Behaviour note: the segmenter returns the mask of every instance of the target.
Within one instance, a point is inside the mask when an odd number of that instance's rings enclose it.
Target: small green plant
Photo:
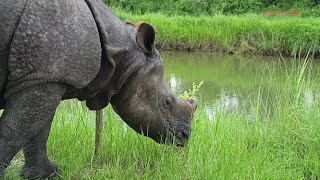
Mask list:
[[[196,85],[194,81],[192,84],[192,89],[187,90],[185,91],[181,94],[178,96],[182,99],[189,99],[194,98],[196,97],[196,93],[197,93],[204,82],[205,81],[202,81],[198,84],[200,85]]]

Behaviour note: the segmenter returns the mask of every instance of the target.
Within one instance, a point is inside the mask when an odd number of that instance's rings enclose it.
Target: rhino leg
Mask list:
[[[43,130],[45,132],[51,122],[57,107],[65,91],[65,87],[55,84],[47,84],[39,86],[27,88],[10,96],[7,100],[5,108],[0,120],[0,180],[4,171],[18,151],[29,142],[31,142],[34,137]]]
[[[21,172],[21,176],[26,179],[43,178],[55,175],[58,171],[58,167],[49,161],[47,154],[47,142],[50,131],[51,125],[51,123],[48,123],[36,136],[32,138],[28,145],[24,147],[23,151],[25,159],[25,164],[22,169]]]

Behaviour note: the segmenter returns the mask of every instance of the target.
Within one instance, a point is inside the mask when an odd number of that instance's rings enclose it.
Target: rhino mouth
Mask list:
[[[185,147],[183,146],[187,145],[188,142],[190,137],[190,134],[184,131],[182,131],[182,132],[178,134],[175,138],[173,143],[175,143],[173,144],[179,147]]]
[[[167,130],[166,137],[162,143],[161,141],[161,144],[172,145],[180,147],[185,147],[187,144],[190,138],[191,133],[191,129],[189,128],[184,128],[186,129],[178,130],[179,131],[172,129]]]

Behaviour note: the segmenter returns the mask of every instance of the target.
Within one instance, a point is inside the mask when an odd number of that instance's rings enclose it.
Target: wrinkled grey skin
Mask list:
[[[12,159],[21,148],[25,157],[25,164],[20,174],[25,178],[31,179],[49,177],[57,172],[57,166],[50,162],[47,156],[47,141],[52,121],[55,111],[61,100],[75,98],[86,102],[89,109],[94,110],[102,109],[110,103],[116,112],[122,117],[125,122],[137,132],[148,136],[159,143],[175,143],[183,146],[189,138],[191,131],[191,119],[197,105],[195,101],[183,101],[176,97],[165,85],[163,79],[163,64],[161,56],[154,47],[155,35],[154,29],[150,25],[143,23],[136,26],[122,22],[99,0],[0,0],[0,108],[4,110],[0,120],[0,179],[4,177],[4,172]]]

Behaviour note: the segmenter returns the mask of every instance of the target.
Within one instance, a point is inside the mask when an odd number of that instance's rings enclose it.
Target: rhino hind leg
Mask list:
[[[49,123],[34,137],[31,140],[23,149],[23,151],[25,159],[25,164],[22,169],[21,172],[21,176],[26,179],[45,178],[49,177],[53,177],[58,171],[58,167],[49,160],[47,154],[47,142],[50,131],[51,125],[51,123]]]
[[[57,84],[47,84],[28,88],[14,94],[7,99],[5,108],[0,120],[0,179],[3,178],[4,170],[9,166],[10,162],[17,153],[23,146],[27,146],[29,141],[31,143],[42,142],[46,142],[47,137],[40,138],[40,136],[47,136],[55,111],[65,91],[65,87]],[[45,167],[49,167],[47,163]],[[55,167],[51,163],[51,167]]]

